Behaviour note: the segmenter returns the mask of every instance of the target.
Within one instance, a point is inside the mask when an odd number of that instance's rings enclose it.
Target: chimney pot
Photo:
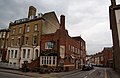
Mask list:
[[[29,7],[28,18],[33,15],[34,17],[36,14],[36,8],[33,6],[31,6]]]
[[[66,16],[62,15],[60,17],[60,25],[61,29],[65,29],[65,17]]]
[[[111,0],[111,5],[115,6],[116,4],[116,0]]]

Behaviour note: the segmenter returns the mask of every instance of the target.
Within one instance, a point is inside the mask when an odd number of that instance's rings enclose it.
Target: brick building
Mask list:
[[[4,62],[8,59],[7,57],[7,53],[8,43],[7,45],[8,41],[7,43],[8,39],[8,34],[9,30],[5,29],[1,29],[0,32],[0,61]]]
[[[50,12],[43,14],[41,13],[36,16],[36,8],[32,6],[30,6],[28,14],[28,18],[26,18],[20,19],[10,23],[9,26],[10,31],[9,34],[8,44],[8,48],[9,64],[14,65],[21,68],[23,63],[26,62],[28,63],[28,67],[31,69],[33,69],[40,66],[47,65],[50,67],[54,67],[62,66],[62,67],[67,69],[68,70],[78,69],[81,66],[86,63],[86,44],[84,40],[79,36],[75,37],[71,37],[68,35],[68,31],[65,28],[65,16],[63,15],[61,15],[60,22],[60,24],[56,16],[55,12]]]
[[[18,19],[20,20],[15,20],[15,21],[10,23],[9,26],[10,31],[9,33],[8,46],[9,62],[10,64],[21,68],[23,63],[25,62],[23,61],[28,61],[26,62],[30,63],[39,57],[40,53],[40,43],[41,35],[44,34],[48,34],[56,32],[57,29],[59,29],[59,25],[60,26],[57,18],[55,12],[49,12],[44,14],[40,13],[36,16],[36,8],[32,6],[29,7],[28,18]]]
[[[110,47],[104,47],[104,49],[100,52],[97,53],[93,55],[91,55],[90,62],[91,64],[99,66],[112,67],[113,65],[113,49]]]
[[[109,15],[110,19],[110,29],[112,30],[113,44],[113,58],[114,68],[115,70],[120,72],[120,58],[119,60],[120,54],[120,5],[116,5],[116,0],[111,0],[111,5],[109,7],[109,13],[110,17]]]
[[[42,35],[41,40],[41,42],[42,46],[41,44],[42,53],[41,51],[40,65],[44,65],[45,64],[49,66],[55,67],[63,65],[63,67],[68,69],[71,70],[76,68],[76,69],[80,68],[80,64],[82,65],[86,63],[86,48],[85,41],[79,36],[75,37],[71,37],[68,35],[68,31],[65,28],[65,16],[63,15],[61,15],[60,28],[61,29],[59,29],[54,33],[50,34],[46,34]],[[52,58],[54,63],[51,66],[51,61],[50,61]]]
[[[105,47],[102,52],[103,54],[103,63],[105,67],[112,67],[113,65],[113,49],[110,47]]]

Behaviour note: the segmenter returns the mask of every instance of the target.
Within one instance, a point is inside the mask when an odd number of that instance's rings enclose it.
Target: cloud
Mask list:
[[[81,35],[86,42],[87,44],[87,52],[91,54],[91,53],[95,53],[101,50],[106,46],[112,46],[112,42],[111,33],[109,26],[109,9],[110,1],[106,0],[74,0],[76,1],[70,0],[0,0],[0,7],[3,7],[1,8],[0,9],[0,28],[7,28],[10,21],[12,21],[23,18],[27,17],[28,11],[29,6],[33,5],[34,6],[37,8],[37,13],[44,13],[52,11],[55,11],[57,15],[57,16],[59,20],[60,15],[63,14],[66,16],[66,28],[71,36],[76,36]],[[120,2],[119,0],[118,2]]]

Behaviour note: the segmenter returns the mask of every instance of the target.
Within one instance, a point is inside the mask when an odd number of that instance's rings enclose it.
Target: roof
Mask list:
[[[75,37],[71,37],[74,39],[78,41],[82,40],[82,41],[86,42],[80,37],[82,36],[77,36]]]
[[[9,32],[9,30],[7,29],[0,29],[0,32]]]

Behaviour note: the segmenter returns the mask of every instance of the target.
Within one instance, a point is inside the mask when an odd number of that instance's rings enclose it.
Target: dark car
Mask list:
[[[87,71],[92,69],[95,68],[91,65],[83,65],[82,69],[83,71]]]

